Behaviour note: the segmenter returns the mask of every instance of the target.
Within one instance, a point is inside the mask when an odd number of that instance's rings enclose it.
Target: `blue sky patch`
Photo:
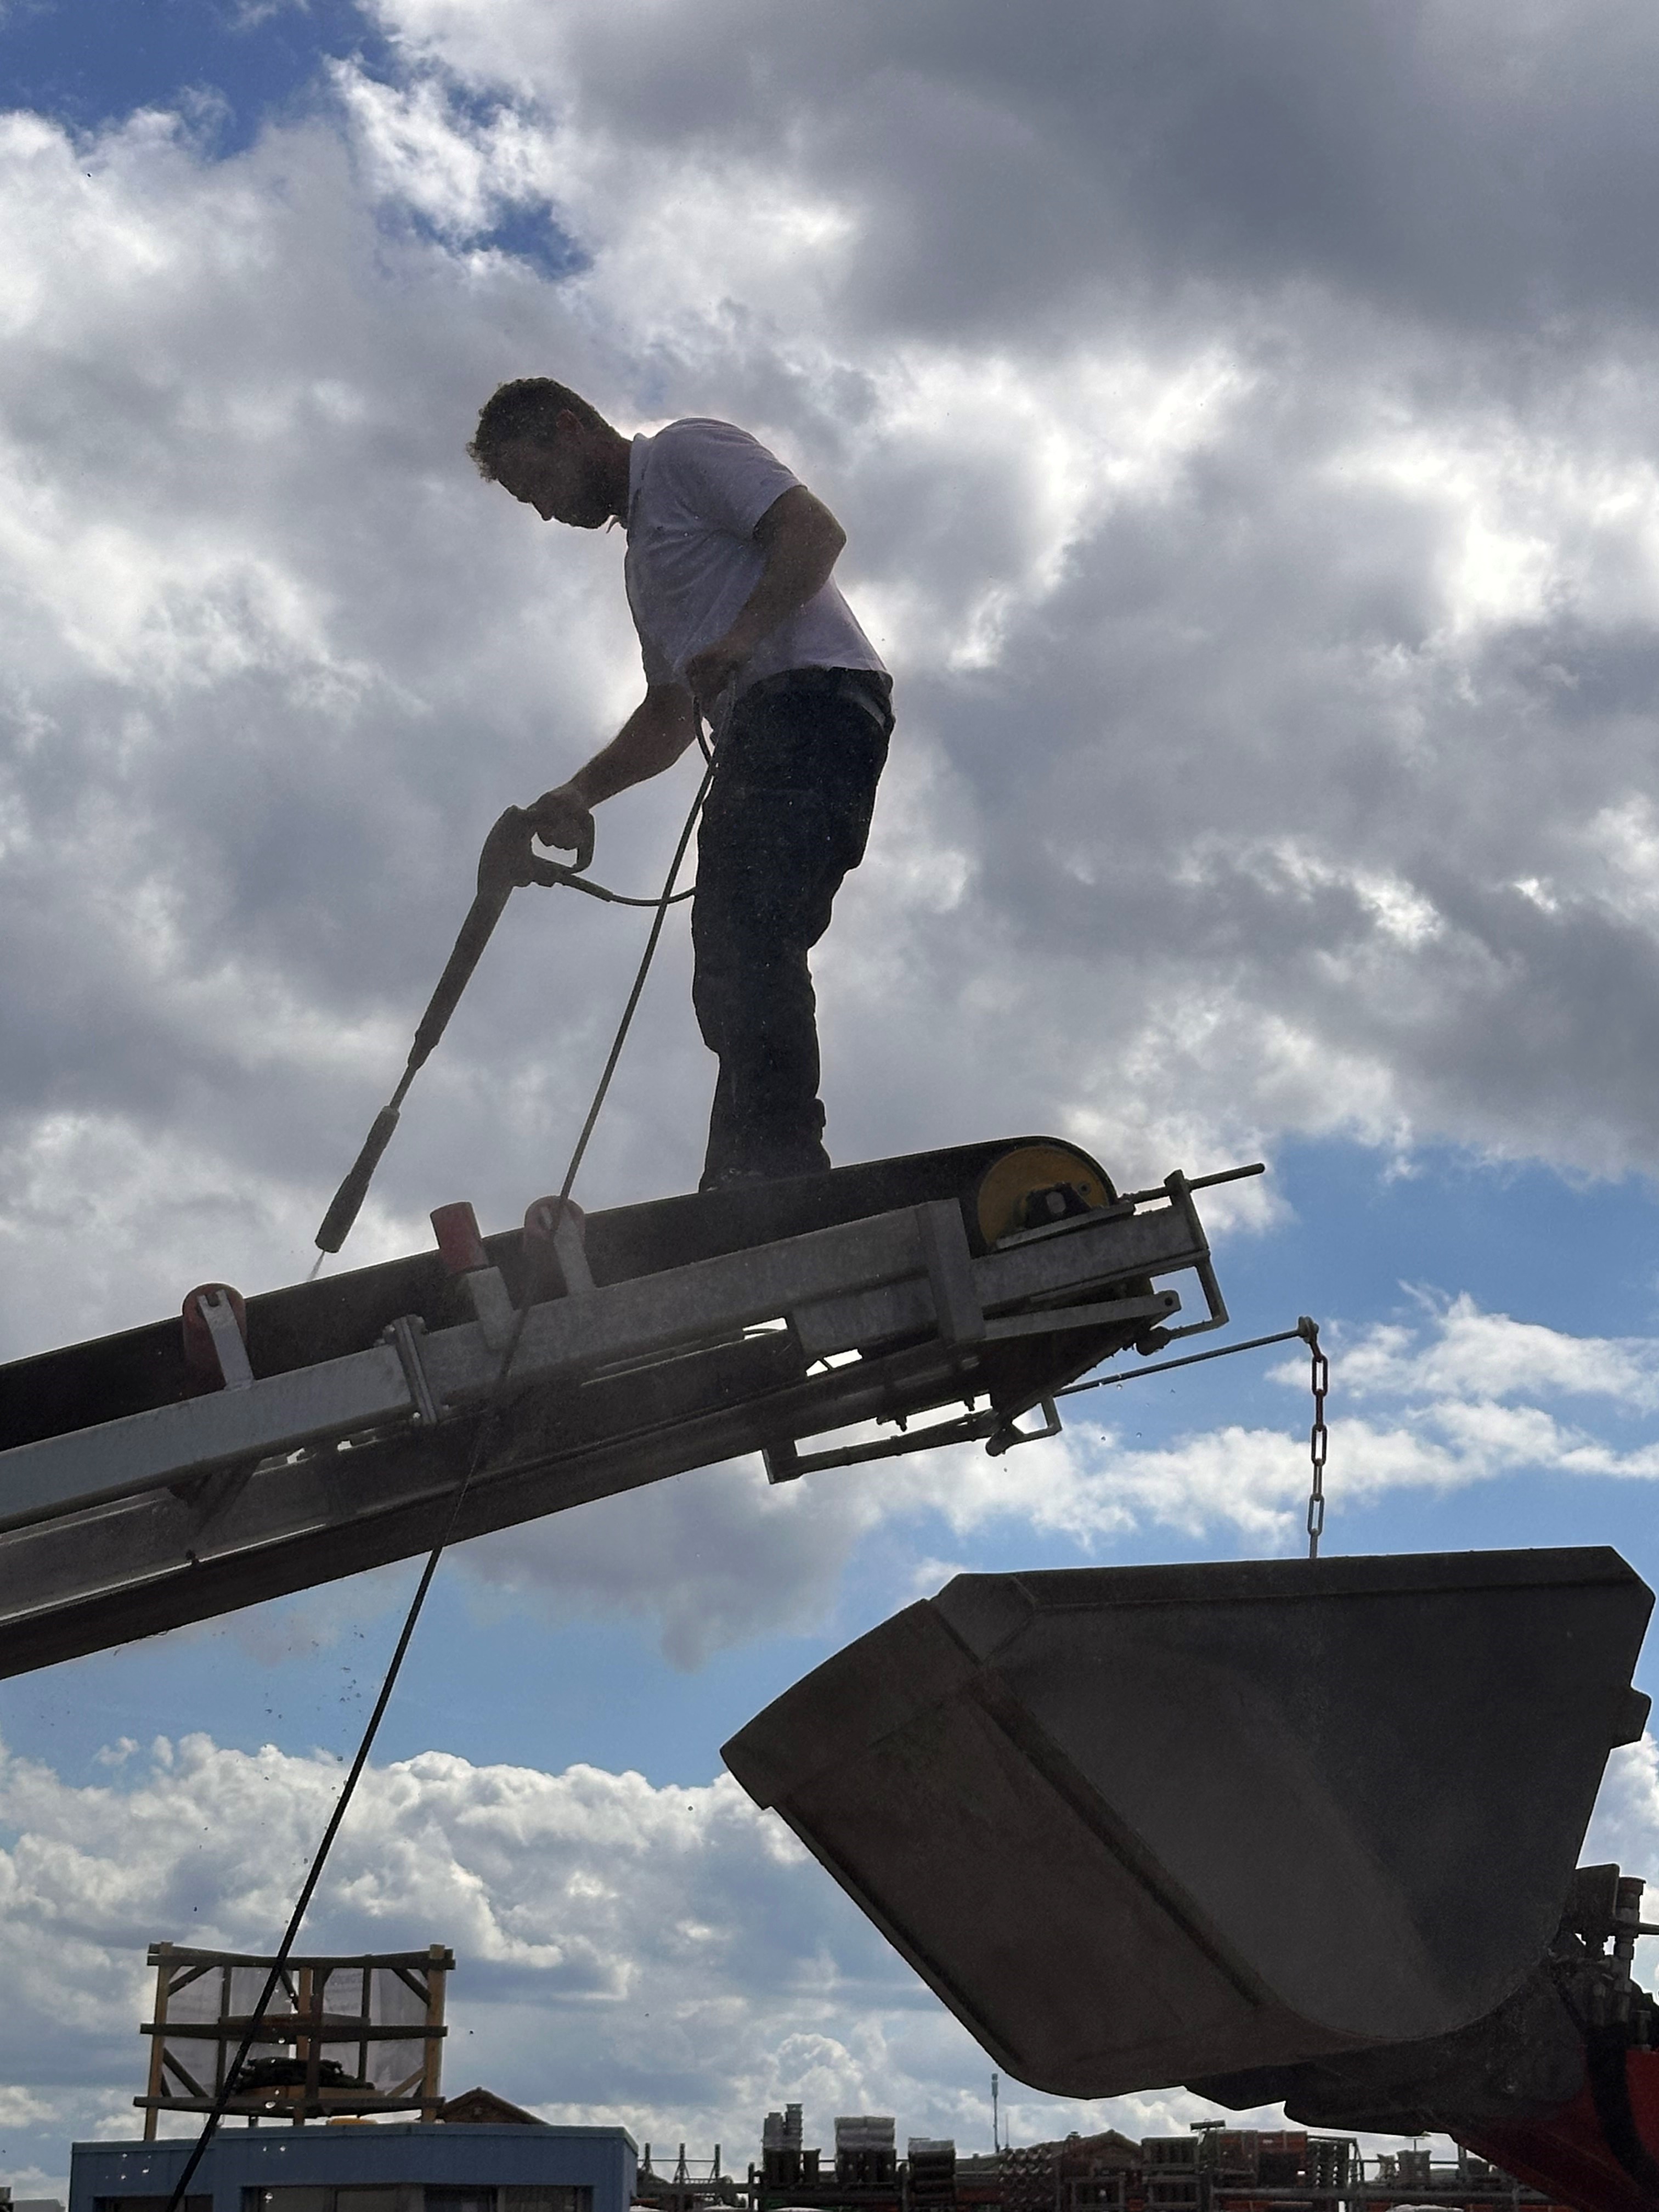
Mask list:
[[[216,95],[223,118],[208,143],[222,158],[245,150],[270,117],[304,102],[318,82],[324,58],[356,56],[377,74],[390,73],[392,49],[369,15],[351,0],[282,0],[273,7],[235,4],[234,0],[30,0],[0,14],[0,83],[7,106],[29,108],[85,131],[107,126],[144,107],[177,107],[192,94]]]
[[[145,107],[181,111],[190,117],[198,149],[211,159],[228,159],[247,149],[264,125],[331,97],[324,64],[348,58],[384,82],[403,75],[395,49],[356,0],[23,0],[0,15],[0,93],[7,106],[27,108],[82,132],[106,129]],[[402,217],[417,234],[452,250],[493,249],[525,263],[554,282],[586,266],[589,259],[556,222],[550,202],[538,199],[501,207],[488,228],[459,237],[412,210]],[[465,121],[487,125],[502,106],[499,94],[448,82],[444,94],[451,109]]]
[[[550,204],[544,201],[506,207],[489,230],[475,235],[467,241],[473,249],[490,248],[524,261],[551,281],[568,276],[588,266],[591,259],[556,223]]]

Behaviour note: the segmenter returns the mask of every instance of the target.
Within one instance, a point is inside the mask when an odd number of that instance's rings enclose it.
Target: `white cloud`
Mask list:
[[[331,74],[353,127],[360,157],[373,190],[383,201],[424,217],[451,242],[465,245],[488,230],[501,210],[519,202],[546,202],[557,176],[549,132],[550,119],[503,103],[482,116],[457,113],[444,82],[431,75],[397,88],[369,76],[361,67],[337,64]]]
[[[33,1193],[19,1231],[98,1295],[80,1322],[134,1319],[205,1271],[254,1286],[301,1272],[310,1224],[387,1089],[464,902],[471,848],[504,798],[544,782],[626,704],[635,660],[610,545],[542,531],[474,479],[459,450],[478,398],[501,373],[557,366],[631,422],[713,406],[773,436],[845,514],[849,582],[900,672],[903,721],[872,851],[820,959],[833,1140],[846,1157],[1046,1123],[1079,1133],[1136,1180],[1250,1152],[1283,1132],[1342,1130],[1395,1149],[1433,1138],[1597,1169],[1653,1161],[1654,915],[1644,884],[1656,469],[1644,410],[1645,324],[1568,325],[1523,386],[1480,325],[1410,313],[1356,264],[1285,286],[1173,264],[1161,289],[1127,272],[1162,222],[1109,151],[1075,135],[1077,84],[1040,56],[988,78],[965,21],[917,46],[895,21],[860,11],[834,38],[732,2],[690,46],[670,9],[642,46],[613,10],[410,5],[382,11],[412,64],[396,82],[341,64],[334,106],[215,163],[174,118],[150,112],[82,145],[42,118],[9,118],[0,147],[9,347],[0,392],[0,594],[12,739],[0,779],[14,963],[6,1139]],[[356,1251],[405,1247],[460,1176],[491,1219],[514,1218],[574,1123],[635,942],[617,917],[544,900],[514,915],[405,1119]],[[690,1029],[676,944],[587,1173],[595,1197],[689,1182],[708,1066]],[[642,882],[683,793],[624,799],[605,819],[606,866]],[[544,210],[589,258],[556,285],[490,241],[493,225]],[[1416,33],[1318,33],[1334,68],[1380,40],[1382,88],[1450,35],[1437,16]],[[149,1235],[158,1151],[192,1194],[194,1262]],[[1152,58],[1061,9],[1114,102]],[[713,64],[723,38],[781,95],[757,101]],[[94,1245],[70,1163],[95,1158],[104,1246]],[[1054,159],[1079,163],[1096,216],[1051,194]],[[1437,90],[1501,127],[1462,63]],[[1401,127],[1381,88],[1363,106],[1367,131]],[[970,210],[979,251],[939,258]]]
[[[576,1765],[558,1775],[431,1753],[368,1771],[306,1931],[310,1946],[349,1951],[451,1942],[458,1954],[445,2076],[452,2089],[481,2080],[554,2119],[623,2124],[654,2143],[720,2142],[740,2161],[755,2142],[762,2113],[788,2099],[806,2104],[809,2132],[826,2138],[836,2112],[893,2110],[903,2132],[954,2134],[967,2148],[987,2145],[988,2063],[775,1820],[758,1812],[732,1780],[653,1788],[640,1777]],[[337,1789],[342,1770],[331,1759],[229,1751],[198,1735],[126,1758],[115,1781],[76,1790],[37,1761],[0,1761],[2,1949],[11,1994],[0,2058],[31,2087],[0,2090],[7,2127],[127,2133],[143,2057],[134,2028],[149,1995],[143,1946],[159,1936],[257,1950],[269,1941]],[[1650,1740],[1614,1755],[1587,1849],[1639,1873],[1659,1865],[1656,1752]],[[1110,2124],[1137,2136],[1187,2124],[1204,2107],[1181,2091],[1081,2105],[1048,2099],[1004,2084],[1018,2141]]]
[[[908,2128],[988,2139],[988,2063],[775,1819],[759,1812],[731,1779],[654,1789],[638,1776],[577,1766],[558,1775],[432,1753],[367,1771],[306,1931],[311,1947],[352,1951],[450,1943],[457,1952],[445,2077],[452,2090],[479,2079],[553,2118],[625,2124],[641,2140],[720,2140],[739,2160],[757,2142],[764,2111],[798,2098],[825,2134],[836,2111],[901,2108]],[[15,1839],[0,1856],[10,2002],[0,2063],[26,2069],[34,2091],[12,2091],[17,2124],[51,2118],[119,2133],[125,2083],[137,2084],[143,2056],[134,2028],[149,1994],[143,1946],[159,1936],[257,1950],[269,1941],[340,1784],[337,1765],[266,1750],[246,1755],[197,1737],[158,1743],[114,1784],[72,1790],[47,1767],[11,1757],[0,1765],[0,1823]],[[1095,2107],[1056,2104],[1009,2087],[1024,2135],[1111,2117],[1139,2131],[1193,2102],[1177,2094]]]
[[[34,960],[54,974],[57,1010],[33,1004],[13,1091],[26,1146],[52,1114],[106,1108],[137,1158],[166,1130],[234,1186],[285,1181],[257,1221],[211,1212],[227,1273],[280,1276],[389,1079],[465,890],[466,848],[505,795],[577,750],[625,697],[633,659],[609,550],[542,534],[471,478],[459,449],[478,395],[507,368],[559,365],[631,422],[702,404],[738,414],[785,446],[848,516],[849,577],[902,674],[906,716],[871,859],[821,959],[836,1142],[853,1153],[1048,1120],[1083,1132],[1136,1176],[1294,1130],[1344,1129],[1387,1146],[1435,1136],[1601,1168],[1651,1158],[1648,1022],[1606,1017],[1652,989],[1652,919],[1640,887],[1647,732],[1634,713],[1651,618],[1654,521],[1639,328],[1576,331],[1523,389],[1498,375],[1482,330],[1413,320],[1358,273],[1284,290],[1225,281],[1101,286],[1152,213],[1130,193],[1089,256],[1054,233],[1041,112],[1073,119],[1075,91],[1037,55],[1000,86],[984,79],[966,27],[925,48],[866,14],[832,41],[733,4],[688,48],[671,10],[642,50],[615,13],[408,5],[384,15],[420,64],[397,83],[342,65],[337,108],[216,165],[167,117],[145,115],[82,149],[39,118],[7,126],[9,526],[0,560],[21,619],[9,642],[18,732],[3,810]],[[367,1237],[402,1243],[479,1114],[504,1125],[483,1196],[507,1214],[581,1091],[574,1063],[627,966],[618,922],[542,906],[505,939],[391,1158]],[[707,1064],[670,999],[649,1040],[653,1098],[620,1097],[592,1172],[618,1189],[689,1180],[696,1114]],[[482,240],[501,216],[550,206],[592,258],[558,287]],[[928,307],[917,257],[939,258],[947,177],[992,224]],[[623,801],[605,831],[619,873],[640,873],[673,804]],[[750,105],[701,59],[725,36],[799,98]],[[527,1033],[523,976],[585,979]],[[1375,26],[1340,41],[1411,73],[1423,54]],[[903,87],[913,127],[874,159],[868,124]],[[1115,161],[1066,138],[1095,193],[1126,192]],[[1437,93],[1486,112],[1479,78],[1458,69]],[[1018,283],[997,223],[1027,226]],[[1398,126],[1379,91],[1366,127]]]
[[[1370,1328],[1342,1354],[1343,1388],[1358,1399],[1382,1395],[1418,1399],[1449,1396],[1506,1399],[1524,1394],[1601,1397],[1623,1412],[1648,1414],[1659,1407],[1659,1343],[1650,1338],[1603,1339],[1577,1336],[1501,1314],[1485,1313],[1466,1293],[1426,1310],[1425,1325],[1384,1324]]]

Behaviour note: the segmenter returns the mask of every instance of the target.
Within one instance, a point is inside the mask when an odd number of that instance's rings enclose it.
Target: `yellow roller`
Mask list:
[[[1014,1231],[1041,1224],[1027,1217],[1028,1201],[1036,1194],[1069,1184],[1089,1208],[1111,1204],[1117,1196],[1113,1184],[1099,1164],[1079,1148],[1060,1140],[1044,1140],[1017,1146],[994,1160],[981,1176],[975,1198],[975,1222],[980,1236],[988,1248]]]

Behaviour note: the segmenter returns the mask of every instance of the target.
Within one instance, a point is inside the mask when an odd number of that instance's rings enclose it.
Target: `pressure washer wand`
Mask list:
[[[535,854],[531,844],[532,830],[525,810],[512,806],[500,817],[486,840],[480,858],[476,896],[416,1034],[401,1080],[386,1106],[377,1115],[360,1153],[334,1196],[313,1241],[321,1254],[337,1254],[357,1217],[376,1168],[398,1123],[401,1106],[415,1076],[441,1037],[515,886],[532,881],[547,884],[570,879],[573,872]]]

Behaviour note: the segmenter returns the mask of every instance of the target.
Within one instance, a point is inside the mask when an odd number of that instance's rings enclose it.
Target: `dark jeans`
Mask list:
[[[731,1170],[777,1176],[826,1170],[815,997],[806,956],[826,931],[836,890],[863,854],[891,725],[886,680],[861,672],[799,670],[759,684],[739,700],[715,753],[714,772],[700,824],[696,895],[693,908],[694,1003],[702,1037],[720,1061],[702,1188],[709,1188]]]

